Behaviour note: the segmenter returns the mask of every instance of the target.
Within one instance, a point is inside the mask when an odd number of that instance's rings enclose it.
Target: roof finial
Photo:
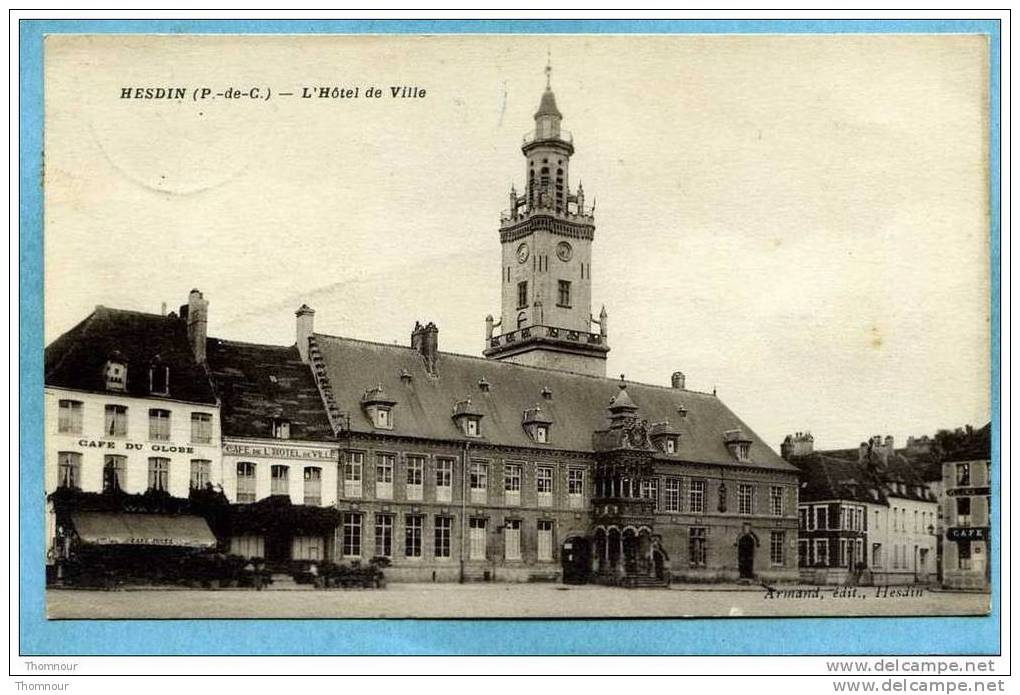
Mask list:
[[[547,80],[547,90],[551,89],[551,74],[552,70],[551,63],[551,49],[547,49],[547,65],[545,69]]]

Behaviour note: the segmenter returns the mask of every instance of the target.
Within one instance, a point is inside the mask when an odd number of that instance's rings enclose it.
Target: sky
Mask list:
[[[480,355],[486,314],[499,312],[499,217],[512,183],[523,186],[522,135],[531,129],[551,55],[553,89],[576,148],[570,172],[596,206],[592,270],[593,314],[605,304],[609,317],[608,374],[667,386],[672,371],[684,371],[688,388],[716,393],[773,448],[791,431],[811,431],[818,448],[850,447],[873,434],[914,435],[990,420],[990,304],[988,188],[988,45],[978,36],[232,36],[51,36],[45,46],[45,341],[49,343],[100,305],[158,313],[164,302],[174,310],[196,286],[210,302],[209,335],[242,341],[293,344],[294,310],[304,302],[314,307],[317,332],[406,345],[415,320],[436,322],[442,351]],[[185,100],[121,99],[123,87],[187,87]],[[274,91],[269,99],[193,99],[196,88],[249,90]],[[302,87],[359,87],[358,99],[302,99]],[[425,98],[393,99],[391,85],[425,89]],[[382,98],[364,98],[367,87],[382,88]]]

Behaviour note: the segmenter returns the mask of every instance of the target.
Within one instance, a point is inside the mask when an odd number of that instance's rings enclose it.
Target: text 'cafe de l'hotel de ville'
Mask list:
[[[593,316],[591,288],[595,220],[581,185],[571,186],[572,135],[561,128],[562,115],[548,83],[522,147],[526,167],[520,192],[513,187],[499,225],[501,305],[498,318],[486,317],[483,357],[440,352],[438,326],[415,324],[407,347],[316,333],[313,309],[303,304],[296,312],[296,344],[286,346],[244,343],[207,336],[209,301],[194,289],[178,313],[145,313],[100,307],[47,347],[45,357],[47,557],[60,556],[76,543],[124,542],[142,563],[149,545],[207,546],[274,564],[302,560],[363,563],[380,556],[391,560],[387,576],[394,581],[589,581],[638,585],[680,580],[797,580],[798,471],[766,445],[715,395],[686,389],[683,373],[664,370],[669,386],[648,385],[605,376],[611,334],[606,309]],[[227,510],[215,524],[181,511],[198,490],[222,490]],[[159,496],[182,503],[156,505],[159,511],[141,515],[145,500]],[[134,502],[133,514],[102,501],[112,495]]]

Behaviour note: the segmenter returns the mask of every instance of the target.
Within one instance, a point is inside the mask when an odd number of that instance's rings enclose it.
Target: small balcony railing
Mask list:
[[[577,331],[542,325],[531,325],[514,331],[510,331],[498,336],[493,336],[489,342],[489,348],[496,348],[530,338],[538,336],[551,338],[566,342],[581,344],[600,345],[604,344],[604,338],[601,334],[582,331]]]
[[[569,130],[560,129],[558,134],[554,135],[539,134],[537,130],[530,131],[524,134],[522,138],[522,144],[526,145],[533,142],[546,141],[554,141],[558,140],[564,142],[572,144],[573,140],[572,134]]]

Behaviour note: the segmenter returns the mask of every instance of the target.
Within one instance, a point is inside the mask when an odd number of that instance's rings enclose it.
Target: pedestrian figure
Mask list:
[[[261,591],[263,587],[264,571],[264,563],[260,560],[256,563],[255,574],[255,587],[257,591]]]
[[[250,559],[242,569],[246,585],[254,587],[255,585],[255,565]]]

